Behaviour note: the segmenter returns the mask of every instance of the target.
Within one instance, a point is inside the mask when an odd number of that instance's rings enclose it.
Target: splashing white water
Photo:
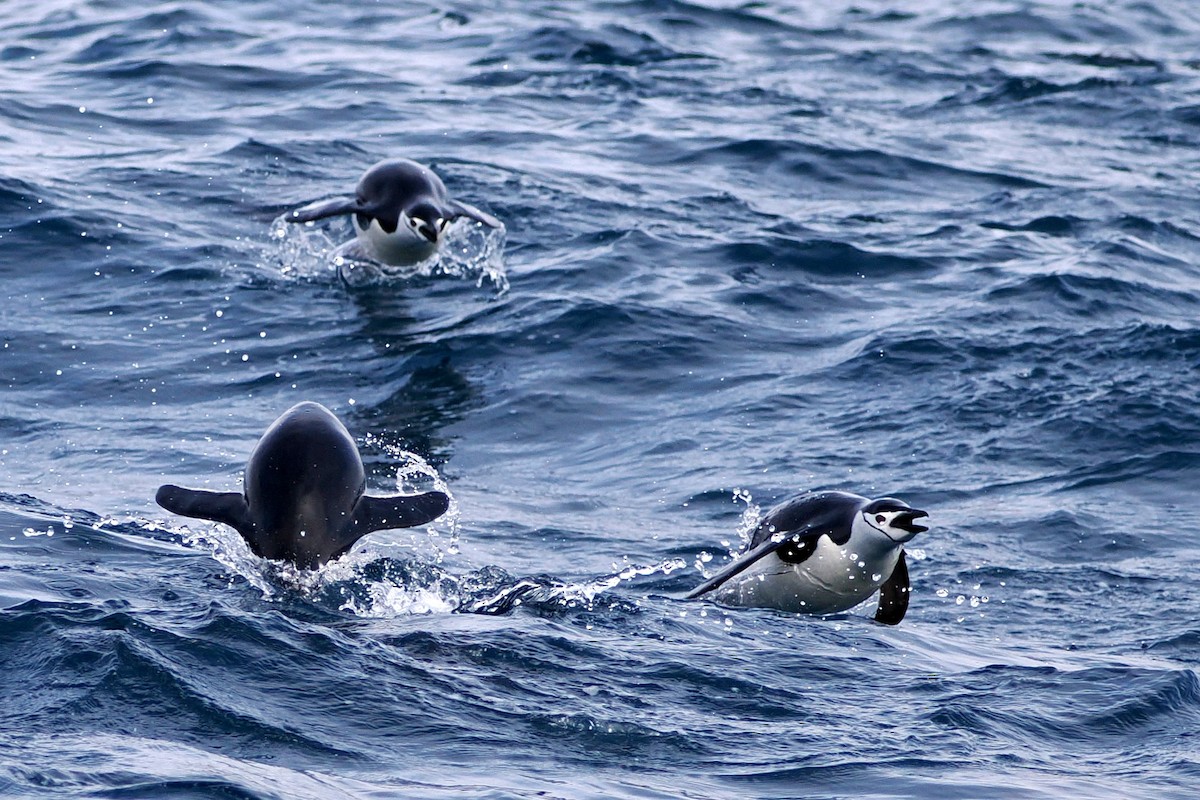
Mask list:
[[[760,523],[763,515],[761,507],[753,501],[751,493],[745,489],[735,488],[733,494],[733,502],[742,502],[746,505],[736,530],[739,542],[737,546],[730,550],[730,555],[735,556],[739,553],[749,544],[752,535]]]
[[[279,275],[300,280],[339,280],[354,288],[422,277],[446,276],[458,278],[475,278],[477,287],[482,287],[485,280],[489,281],[498,295],[507,292],[509,285],[502,256],[507,234],[505,228],[492,229],[472,220],[461,219],[448,226],[443,244],[434,256],[417,264],[406,266],[390,266],[373,261],[362,252],[352,230],[347,231],[348,240],[339,245],[334,243],[324,226],[288,223],[286,214],[276,218],[269,229],[272,246],[266,254],[266,261],[278,263]]]
[[[447,512],[428,525],[404,530],[410,534],[407,542],[396,539],[397,530],[389,532],[387,538],[376,536],[354,551],[315,570],[303,570],[290,563],[261,558],[253,553],[240,534],[227,526],[213,525],[194,530],[186,524],[172,530],[189,546],[207,550],[233,574],[242,577],[268,601],[277,598],[281,591],[294,590],[312,597],[353,583],[360,591],[340,593],[347,598],[341,609],[360,616],[386,616],[451,611],[458,606],[457,587],[453,581],[445,582],[440,574],[422,575],[411,587],[386,575],[377,580],[364,574],[367,566],[390,556],[389,551],[399,548],[404,558],[432,556],[432,571],[448,555],[458,554],[460,509],[450,488],[434,467],[417,455],[384,441],[372,433],[363,438],[365,444],[378,448],[396,464],[396,489],[401,494],[414,494],[434,490],[444,492],[450,500]]]
[[[367,603],[351,595],[338,609],[362,618],[389,618],[399,616],[450,613],[458,607],[457,597],[453,595],[447,596],[435,589],[420,587],[411,588],[379,582],[370,584]]]
[[[434,548],[435,563],[441,564],[446,555],[458,555],[460,548],[460,528],[461,512],[458,502],[448,485],[436,469],[421,457],[385,440],[379,435],[369,433],[363,439],[365,445],[379,449],[396,463],[396,488],[400,494],[412,494],[429,491],[439,491],[447,495],[449,502],[447,511],[435,521],[419,529],[427,534],[429,542]]]
[[[485,569],[477,575],[464,577],[464,600],[460,607],[460,611],[489,614],[502,613],[521,605],[533,605],[592,611],[599,596],[637,578],[657,574],[669,575],[672,571],[687,567],[686,561],[677,558],[646,565],[629,565],[618,572],[588,581],[574,583],[560,582],[544,578],[526,578],[515,581],[508,579],[499,582],[486,580],[490,571]],[[474,586],[480,576],[486,577],[482,586]]]
[[[382,451],[396,466],[396,490],[403,494],[440,490],[450,498],[447,512],[429,525],[408,529],[410,540],[397,539],[398,530],[367,541],[365,545],[315,570],[303,570],[290,563],[267,560],[253,554],[241,536],[227,526],[213,525],[194,531],[184,525],[175,530],[186,544],[211,551],[216,560],[254,587],[265,600],[276,600],[290,592],[298,592],[316,602],[362,618],[382,618],[457,611],[497,614],[525,604],[562,609],[592,610],[598,598],[625,583],[654,574],[667,575],[686,566],[686,561],[677,558],[647,565],[629,564],[611,574],[579,582],[565,582],[543,577],[516,579],[494,567],[486,567],[457,577],[442,567],[445,557],[459,554],[461,514],[457,500],[438,471],[422,458],[372,433],[364,437],[364,444]]]

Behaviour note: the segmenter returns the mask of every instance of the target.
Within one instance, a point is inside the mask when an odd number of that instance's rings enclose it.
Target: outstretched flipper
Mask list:
[[[363,495],[355,506],[349,532],[355,541],[362,536],[377,530],[414,527],[433,521],[445,513],[449,506],[449,498],[445,493],[435,491],[422,494],[380,497]]]
[[[780,557],[788,563],[795,564],[802,563],[815,549],[815,541],[825,531],[818,529],[805,528],[789,533],[779,539],[770,538],[740,556],[722,570],[686,595],[684,599],[694,599],[715,589],[762,558],[776,551],[783,551]]]
[[[360,210],[360,205],[357,199],[338,198],[334,200],[318,202],[304,206],[285,215],[286,221],[292,223],[300,223],[313,221],[333,216],[355,213]]]
[[[156,502],[165,509],[178,515],[208,520],[222,523],[234,528],[245,538],[251,537],[255,529],[245,497],[241,493],[231,492],[222,493],[190,489],[168,484],[160,487],[156,494]]]
[[[878,606],[873,620],[884,624],[895,625],[902,621],[908,608],[911,587],[904,550],[901,549],[897,563],[888,579],[882,586],[880,592]]]
[[[500,220],[489,214],[469,204],[455,200],[448,200],[446,203],[446,210],[452,214],[452,219],[462,216],[471,218],[491,228],[501,228],[502,224]]]

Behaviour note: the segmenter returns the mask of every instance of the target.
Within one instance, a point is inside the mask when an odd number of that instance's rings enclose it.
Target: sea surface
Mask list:
[[[0,796],[14,798],[1108,798],[1197,798],[1200,785],[1200,12],[1188,1],[858,0],[851,2],[339,2],[51,0],[0,6]],[[256,439],[279,414],[301,399],[327,404],[359,441],[372,493],[445,487],[453,509],[430,527],[371,534],[349,557],[309,574],[255,558],[231,529],[169,515],[152,501],[161,482],[235,491]],[[795,493],[820,487],[899,497],[930,512],[931,530],[910,543],[911,611],[894,629],[871,621],[872,604],[825,619],[681,599],[735,553],[758,515]],[[439,260],[408,269],[339,269],[334,250],[353,235],[348,218],[288,226],[283,215],[306,203],[349,193],[368,165],[402,155],[433,166],[455,196],[503,219],[502,231],[459,222]]]

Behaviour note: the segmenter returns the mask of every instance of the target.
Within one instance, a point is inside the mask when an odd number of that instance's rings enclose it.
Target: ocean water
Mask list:
[[[1200,791],[1200,510],[1200,214],[1200,13],[1181,0],[1058,3],[1015,1],[375,3],[56,0],[0,7],[0,796],[118,798],[1194,798]],[[453,511],[430,527],[373,534],[348,558],[308,575],[254,558],[231,530],[166,514],[152,500],[163,481],[234,491],[258,435],[298,400],[326,403],[360,441],[372,492],[444,485]],[[931,530],[911,543],[912,606],[899,627],[876,625],[867,606],[826,620],[680,599],[735,552],[754,517],[793,493],[818,487],[900,497],[931,513]],[[441,261],[406,271],[363,269],[340,281],[332,252],[352,235],[348,219],[302,228],[280,222],[290,208],[349,191],[367,165],[398,155],[433,165],[454,195],[503,219],[503,232],[459,224]]]

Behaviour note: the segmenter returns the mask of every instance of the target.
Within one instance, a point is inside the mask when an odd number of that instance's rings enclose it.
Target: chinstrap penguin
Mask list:
[[[437,252],[449,223],[461,217],[467,217],[493,228],[503,227],[498,219],[466,203],[451,199],[442,180],[427,167],[407,159],[393,159],[379,162],[367,170],[358,182],[355,198],[342,198],[310,204],[285,215],[287,221],[293,223],[309,222],[337,215],[350,214],[357,236],[358,246],[368,258],[387,265],[406,266],[426,260]]]
[[[268,559],[288,561],[303,569],[315,569],[347,552],[361,537],[376,530],[412,527],[430,522],[447,511],[449,499],[443,492],[381,497],[365,495],[365,470],[353,438],[335,415],[319,403],[301,402],[280,416],[261,437],[244,470],[244,492],[215,492],[162,485],[156,493],[156,503],[173,513],[223,523],[237,529],[255,554]]]
[[[769,608],[820,615],[841,612],[860,604],[879,589],[880,597],[874,620],[893,625],[901,622],[908,608],[910,585],[903,545],[928,528],[915,522],[929,515],[893,498],[870,499],[838,490],[802,494],[771,509],[752,534],[750,542],[736,560],[687,595],[688,599],[705,596],[726,605]]]

